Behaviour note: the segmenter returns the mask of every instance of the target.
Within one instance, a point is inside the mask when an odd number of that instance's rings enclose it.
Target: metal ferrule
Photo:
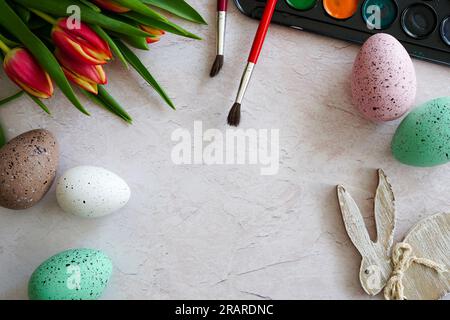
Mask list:
[[[238,92],[235,103],[242,103],[242,101],[244,97],[246,91],[252,75],[255,64],[249,61],[246,67],[242,76]]]
[[[218,15],[217,24],[218,24],[217,29],[217,55],[224,55],[225,39],[226,19],[226,11],[218,11]]]

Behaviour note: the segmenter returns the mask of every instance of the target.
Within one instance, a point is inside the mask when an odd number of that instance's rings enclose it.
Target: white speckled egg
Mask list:
[[[57,202],[64,211],[82,217],[95,218],[107,215],[122,208],[128,201],[130,197],[130,189],[126,182],[117,175],[101,167],[89,166],[78,166],[67,171],[59,178],[56,189]]]
[[[358,55],[354,64],[352,76],[352,89],[353,103],[366,118],[373,121],[388,121],[396,119],[402,116],[411,108],[414,103],[416,95],[416,76],[414,67],[410,57],[405,49],[397,39],[387,34],[379,33],[369,38],[362,47]]]

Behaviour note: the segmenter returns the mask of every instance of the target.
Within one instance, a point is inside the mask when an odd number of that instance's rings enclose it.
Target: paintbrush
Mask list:
[[[210,75],[212,77],[216,76],[219,72],[223,66],[224,62],[224,53],[225,39],[226,21],[226,17],[228,2],[228,0],[218,0],[217,7],[218,16],[217,17],[217,50],[217,55],[211,70]]]
[[[242,76],[238,92],[236,98],[235,102],[230,111],[227,120],[228,124],[232,126],[238,126],[240,122],[241,104],[248,86],[255,66],[259,57],[271,20],[278,0],[268,0],[265,7],[262,18],[255,36],[251,51],[249,56],[247,65]]]

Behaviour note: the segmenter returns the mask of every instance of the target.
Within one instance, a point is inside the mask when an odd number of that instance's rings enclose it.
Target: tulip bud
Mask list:
[[[10,50],[6,55],[3,62],[3,66],[6,73],[10,79],[25,91],[36,97],[44,99],[51,97],[53,94],[53,85],[50,77],[46,71],[41,67],[33,56],[26,49],[18,47]]]
[[[60,50],[56,50],[55,55],[62,67],[64,73],[68,79],[82,88],[97,95],[98,91],[97,84],[106,84],[107,80],[106,75],[101,65],[93,65],[81,63],[77,61],[73,61],[70,57],[66,57]]]
[[[55,45],[69,57],[78,61],[94,65],[105,64],[113,57],[108,44],[91,29],[91,28],[82,22],[79,29],[70,29],[67,25],[67,18],[59,19],[52,29],[52,38]]]
[[[93,0],[94,3],[103,9],[118,13],[124,13],[130,11],[130,9],[122,6],[114,1],[110,0]]]
[[[151,27],[143,25],[141,25],[140,28],[144,31],[150,34],[151,34],[151,36],[146,38],[147,43],[154,43],[159,41],[161,37],[165,34],[165,31]]]

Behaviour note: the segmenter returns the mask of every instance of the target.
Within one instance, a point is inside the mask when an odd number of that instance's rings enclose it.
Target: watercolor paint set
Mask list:
[[[339,39],[363,44],[371,35],[381,32],[390,34],[399,40],[407,50],[411,56],[421,59],[450,66],[450,0],[278,0],[272,22],[303,30],[317,33]],[[234,0],[241,12],[255,19],[261,19],[266,4],[266,0]]]

